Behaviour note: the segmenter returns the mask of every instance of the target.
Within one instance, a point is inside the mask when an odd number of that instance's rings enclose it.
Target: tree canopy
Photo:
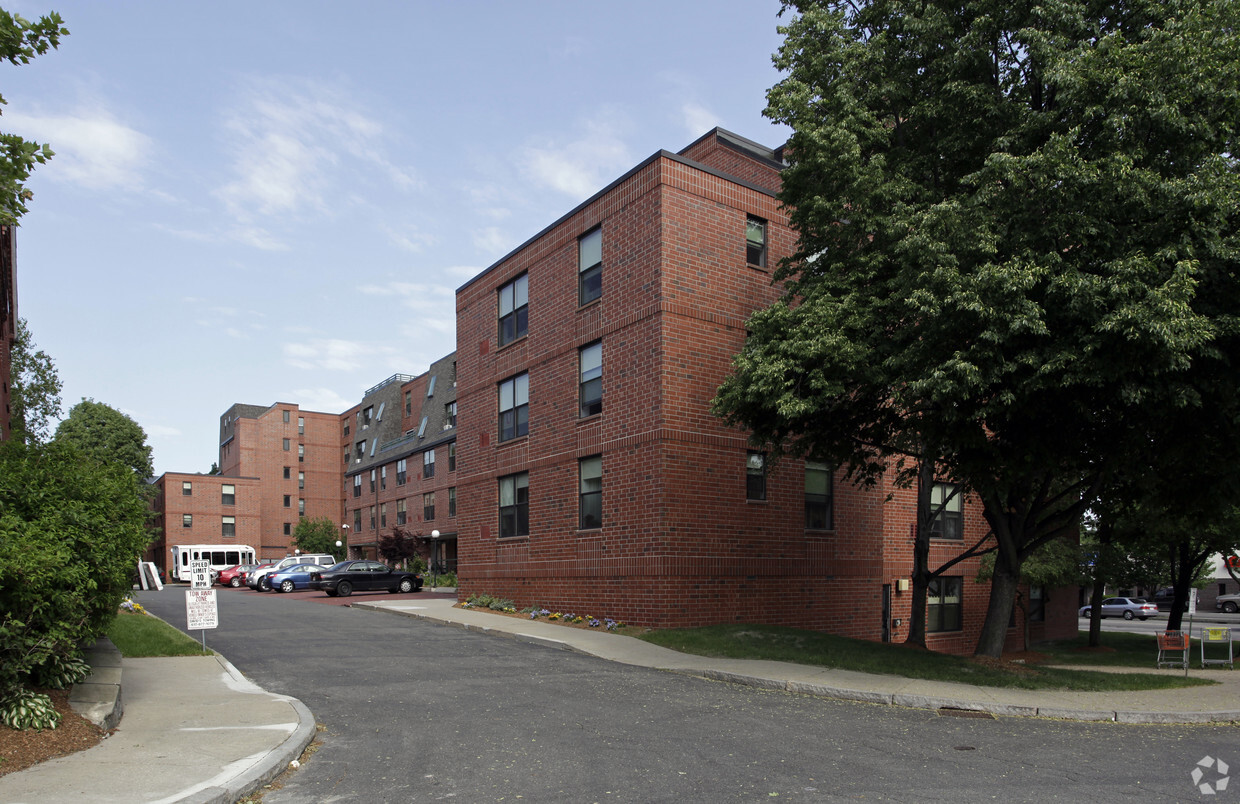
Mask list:
[[[37,164],[44,164],[53,154],[48,145],[27,141],[15,134],[0,131],[0,224],[15,224],[27,210],[26,203],[32,196],[24,184]],[[53,12],[32,22],[0,8],[0,57],[15,65],[27,63],[33,58],[59,46],[60,37],[69,35],[59,15]],[[7,102],[0,96],[0,106]]]
[[[1118,468],[1141,456],[1158,472],[1158,422],[1174,418],[1189,436],[1236,440],[1240,294],[1237,273],[1240,178],[1235,157],[1240,118],[1240,5],[1229,0],[1015,3],[992,0],[785,2],[792,15],[776,63],[786,76],[769,91],[766,115],[793,128],[780,197],[799,236],[795,252],[777,272],[786,296],[750,319],[747,343],[716,399],[715,411],[770,449],[840,462],[855,481],[868,482],[889,471],[912,483],[920,455],[935,455],[935,474],[959,482],[980,501],[997,546],[990,604],[976,652],[1000,654],[1022,563],[1038,546],[1076,530],[1080,516]]]
[[[14,438],[27,442],[45,443],[51,435],[51,422],[60,417],[62,384],[51,358],[41,350],[36,349],[26,320],[19,318],[16,323],[16,335],[12,343],[9,385],[10,391],[10,424]]]
[[[337,548],[336,543],[341,540],[341,528],[327,516],[316,518],[300,518],[293,532],[293,542],[303,554],[331,554],[339,561],[345,558],[343,547]]]
[[[132,418],[105,404],[88,399],[84,399],[71,409],[68,416],[56,429],[55,441],[73,445],[80,453],[102,463],[118,463],[130,469],[143,482],[153,475],[151,446],[147,445],[145,432]]]

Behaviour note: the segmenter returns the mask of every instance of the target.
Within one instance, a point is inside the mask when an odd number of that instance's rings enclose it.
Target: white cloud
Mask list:
[[[578,200],[586,198],[623,173],[634,161],[627,146],[620,135],[628,129],[627,120],[613,109],[605,109],[594,118],[581,124],[581,132],[574,140],[540,147],[528,146],[524,148],[518,158],[522,175],[536,184],[554,189]]]
[[[18,132],[24,137],[49,144],[56,155],[48,165],[39,169],[41,175],[45,172],[49,178],[71,182],[91,190],[139,189],[143,182],[142,172],[152,147],[151,139],[135,129],[120,122],[110,112],[86,108],[71,114],[42,116],[17,113],[5,113],[6,130]]]
[[[386,359],[399,352],[396,349],[367,342],[336,339],[318,339],[313,341],[284,344],[283,351],[289,366],[300,369],[346,371],[350,372],[365,368],[376,359]]]
[[[686,102],[681,108],[681,113],[687,134],[693,141],[719,125],[719,117],[710,110],[703,106],[692,102]]]
[[[421,184],[411,172],[387,161],[381,150],[387,133],[383,125],[363,112],[347,92],[302,80],[256,80],[242,92],[237,106],[227,117],[223,126],[232,139],[226,150],[237,155],[231,170],[234,178],[216,192],[235,218],[246,223],[256,216],[294,215],[309,210],[326,213],[346,194],[344,188],[371,181],[386,181],[404,190]],[[262,247],[262,238],[250,243]]]
[[[517,244],[512,237],[496,227],[487,227],[476,231],[473,236],[473,245],[480,251],[498,257],[512,249]]]
[[[389,226],[380,227],[392,243],[403,250],[413,253],[420,253],[428,246],[436,245],[437,239],[432,235],[421,231],[415,226],[410,226],[404,231],[399,231]]]
[[[163,425],[144,425],[143,428],[148,437],[177,437],[183,434],[181,430],[175,427]]]
[[[286,395],[280,396],[298,400],[298,404],[302,409],[311,411],[337,414],[346,410],[356,404],[356,400],[351,401],[341,395],[334,389],[319,387],[293,389]]]

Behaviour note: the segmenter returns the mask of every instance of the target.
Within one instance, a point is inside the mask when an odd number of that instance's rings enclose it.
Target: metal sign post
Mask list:
[[[218,628],[218,605],[215,590],[211,588],[210,565],[208,561],[194,561],[191,565],[191,589],[186,591],[187,630],[202,630],[201,638],[204,652],[206,651],[205,630]]]

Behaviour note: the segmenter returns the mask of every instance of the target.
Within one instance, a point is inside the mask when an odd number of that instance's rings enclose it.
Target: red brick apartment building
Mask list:
[[[173,545],[219,545],[226,551],[243,546],[254,548],[257,553],[261,541],[262,521],[261,510],[262,482],[259,478],[167,472],[155,480],[154,523],[159,529],[157,541],[146,550],[145,559],[168,571],[167,580],[174,578],[172,549]]]
[[[16,336],[17,306],[15,253],[15,227],[10,225],[0,225],[0,441],[7,440],[11,434],[10,390],[9,383],[11,372],[11,348]]]
[[[494,593],[517,602],[664,628],[736,621],[785,624],[875,640],[901,641],[907,633],[915,492],[887,487],[861,492],[820,465],[789,459],[768,467],[766,456],[750,450],[744,433],[724,426],[710,414],[709,403],[744,341],[746,316],[777,298],[771,272],[796,239],[775,197],[780,181],[782,154],[717,128],[678,153],[659,151],[457,290],[457,360],[459,364],[459,594]],[[977,561],[969,561],[934,586],[929,609],[931,647],[952,652],[971,651],[984,616],[989,587],[976,583]],[[985,527],[975,506],[966,501],[941,515],[931,561],[951,557]],[[1074,635],[1076,592],[1056,591],[1034,628],[1033,637]]]
[[[457,529],[456,466],[456,361],[453,353],[433,363],[427,372],[416,377],[397,374],[365,392],[362,402],[341,415],[344,468],[344,517],[351,556],[378,557],[378,541],[399,528],[423,536],[439,535],[434,541],[435,557],[455,570]]]

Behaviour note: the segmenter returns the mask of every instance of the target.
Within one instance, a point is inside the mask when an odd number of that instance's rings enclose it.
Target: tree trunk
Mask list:
[[[1101,647],[1101,603],[1104,598],[1106,580],[1109,570],[1110,546],[1113,535],[1112,524],[1104,517],[1099,523],[1097,532],[1099,547],[1095,563],[1095,569],[1090,601],[1091,610],[1088,643],[1088,647]]]
[[[928,585],[931,577],[928,566],[930,542],[929,536],[930,532],[930,492],[933,481],[933,465],[923,459],[920,467],[917,500],[916,530],[914,534],[911,609],[909,621],[910,625],[905,644],[926,648],[926,604]]]
[[[986,615],[974,655],[1001,658],[1005,644],[1016,592],[1019,581],[1019,566],[1012,568],[1013,561],[1006,560],[1001,547],[1000,552],[996,559],[991,585],[991,593]]]

